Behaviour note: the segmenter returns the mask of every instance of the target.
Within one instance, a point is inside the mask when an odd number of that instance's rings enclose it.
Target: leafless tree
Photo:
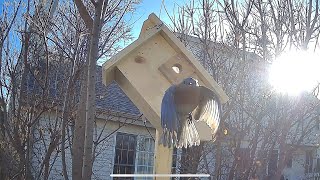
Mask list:
[[[297,98],[282,96],[273,91],[268,82],[268,67],[275,57],[279,56],[284,51],[291,47],[306,49],[313,39],[312,47],[317,46],[318,28],[319,21],[318,14],[318,2],[308,2],[303,3],[291,1],[255,1],[251,0],[245,1],[206,1],[190,1],[180,8],[178,15],[171,16],[174,30],[178,36],[197,57],[203,65],[227,93],[230,99],[228,103],[224,105],[222,119],[222,127],[228,130],[228,137],[217,138],[214,150],[215,162],[214,166],[207,165],[207,172],[213,172],[214,179],[230,179],[239,178],[246,179],[258,176],[262,178],[266,177],[265,173],[269,162],[273,160],[272,153],[274,149],[279,149],[279,158],[276,163],[277,168],[270,178],[279,180],[287,161],[297,146],[313,142],[310,138],[313,134],[317,121],[318,115],[316,110],[320,103],[309,94],[305,94]],[[247,152],[243,152],[243,144],[245,144]],[[208,157],[204,155],[199,160],[203,160]],[[203,154],[207,152],[205,148],[201,150]],[[196,165],[190,172],[195,170]]]
[[[34,143],[44,138],[43,134],[44,130],[43,126],[39,122],[47,113],[55,109],[57,105],[53,103],[48,104],[49,100],[50,87],[49,78],[49,53],[45,38],[47,27],[47,18],[50,17],[50,10],[45,10],[43,3],[36,4],[34,9],[30,8],[32,1],[28,0],[25,7],[21,5],[23,1],[19,1],[16,5],[14,2],[5,2],[1,27],[2,32],[1,51],[1,94],[2,118],[1,150],[3,159],[10,159],[10,162],[4,161],[8,164],[1,164],[1,167],[6,168],[2,177],[4,179],[27,179],[36,178],[37,175],[33,173],[32,161],[35,157],[35,153]],[[42,169],[48,170],[47,165],[48,159],[51,155],[53,149],[57,146],[59,138],[58,132],[56,128],[52,128],[50,132],[52,136],[47,140],[50,145],[44,154],[46,158],[38,159]]]
[[[105,2],[100,11],[104,11],[103,16],[95,20],[99,27],[95,27],[95,42],[92,42],[91,32],[92,28],[87,28],[85,21],[81,21],[81,17],[75,3],[71,1],[52,1],[40,2],[29,0],[26,6],[21,6],[21,0],[17,4],[8,2],[4,3],[3,13],[1,17],[1,55],[0,59],[1,65],[0,75],[1,79],[1,158],[1,179],[47,179],[53,175],[54,165],[61,161],[62,172],[63,178],[68,179],[68,155],[72,155],[73,178],[82,179],[82,160],[84,147],[84,129],[87,125],[85,120],[86,114],[85,103],[87,99],[87,87],[90,87],[94,92],[95,80],[91,85],[87,86],[87,78],[89,58],[93,59],[90,65],[91,69],[91,79],[95,79],[95,66],[98,59],[109,57],[120,49],[119,42],[130,39],[130,25],[124,22],[125,13],[132,11],[136,1],[129,1]],[[91,177],[93,159],[88,152],[90,157],[86,158],[89,162],[90,168],[85,170]],[[95,6],[90,5],[89,4],[87,13],[91,15]],[[96,145],[101,144],[105,139],[101,137],[97,139]],[[95,47],[95,53],[89,54],[91,46]],[[91,105],[95,104],[95,95],[93,94]],[[87,143],[92,145],[93,139],[89,137]],[[90,122],[94,123],[95,115],[93,118]],[[94,110],[89,113],[96,115]],[[79,100],[79,89],[81,91]]]

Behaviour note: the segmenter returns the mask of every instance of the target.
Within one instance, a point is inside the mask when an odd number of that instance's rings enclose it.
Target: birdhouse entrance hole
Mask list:
[[[172,70],[176,73],[179,74],[182,70],[182,66],[179,64],[175,64],[172,66]]]
[[[193,67],[186,59],[183,54],[178,54],[178,53],[174,55],[166,62],[159,67],[159,71],[161,72],[163,76],[167,78],[167,79],[170,83],[175,84],[181,83],[182,80],[186,77],[192,77],[197,78],[197,76],[193,69]]]

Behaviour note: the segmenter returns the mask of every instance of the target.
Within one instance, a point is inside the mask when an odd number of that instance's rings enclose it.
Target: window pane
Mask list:
[[[118,148],[122,148],[122,144],[123,136],[121,135],[117,135],[116,140],[116,147]]]
[[[151,166],[149,167],[148,168],[147,174],[148,172],[148,174],[152,174],[153,172],[153,167]]]
[[[137,160],[138,160],[137,164],[139,165],[143,165],[143,157],[141,156],[141,152],[137,153],[137,158],[138,156]]]
[[[153,140],[151,140],[150,152],[154,152],[155,144]]]
[[[146,174],[147,172],[147,167],[145,166],[143,166],[143,173]]]
[[[146,153],[141,153],[141,155],[143,159],[143,165],[147,165],[147,164],[148,158],[147,160],[148,154]]]
[[[153,165],[151,163],[151,162],[153,158],[152,159],[152,154],[148,154],[147,156],[146,154],[146,164],[149,166]]]
[[[129,136],[125,135],[123,138],[123,149],[128,149],[129,140]]]
[[[133,173],[132,170],[133,169],[132,166],[126,166],[125,169],[126,169],[125,172],[127,174],[132,174]]]
[[[146,138],[145,141],[145,142],[146,149],[149,153],[151,149],[150,138]]]
[[[144,153],[142,152],[140,152],[139,163],[140,161],[139,165],[145,165],[145,160]]]
[[[155,165],[154,164],[154,153],[150,153],[149,155],[150,161],[149,159],[150,165],[151,166]]]
[[[146,146],[144,142],[142,140],[141,143],[139,145],[139,151],[146,151],[146,147],[144,146]]]
[[[121,150],[117,149],[116,149],[115,162],[115,164],[119,164],[120,163],[121,155]]]
[[[117,133],[116,141],[115,154],[114,169],[114,173],[133,174],[134,172],[135,166],[134,168],[135,161],[134,163],[135,157],[136,136],[134,135],[127,134],[121,133]],[[117,178],[120,179],[134,179],[132,178]]]
[[[139,140],[138,147],[138,152],[136,153],[137,159],[137,163],[138,167],[136,169],[136,173],[147,174],[151,174],[153,173],[154,155],[154,140],[149,137],[143,137]],[[146,179],[153,179],[151,178],[143,178]]]
[[[125,166],[120,166],[120,173],[123,174],[125,173]]]
[[[134,164],[134,151],[129,151],[128,154],[128,164]]]
[[[120,164],[127,164],[127,151],[123,150],[121,152],[121,157]]]
[[[119,166],[115,166],[113,172],[115,174],[120,174],[120,167]]]
[[[135,173],[141,174],[139,173],[143,173],[143,166],[137,166],[137,172]]]
[[[129,150],[135,150],[135,145],[136,143],[135,140],[136,142],[135,138],[136,137],[130,137],[129,140]]]

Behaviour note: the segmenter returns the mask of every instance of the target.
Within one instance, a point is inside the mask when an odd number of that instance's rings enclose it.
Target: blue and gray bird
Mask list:
[[[196,146],[200,144],[200,138],[195,123],[198,121],[203,121],[211,128],[212,139],[214,139],[220,122],[220,101],[213,91],[203,86],[199,86],[198,81],[191,77],[190,77],[183,80],[183,82],[177,85],[173,85],[167,89],[162,100],[161,109],[161,124],[163,131],[160,143],[168,147],[174,146],[178,148]]]

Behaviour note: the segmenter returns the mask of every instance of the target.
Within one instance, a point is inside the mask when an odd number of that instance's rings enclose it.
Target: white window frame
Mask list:
[[[136,145],[135,169],[135,173],[144,174],[142,173],[148,174],[152,174],[154,169],[154,153],[155,143],[153,139],[149,136],[139,135],[138,138],[137,147]],[[142,143],[144,143],[146,139],[150,142],[148,143],[152,146],[146,147],[149,149],[143,150],[140,149]],[[148,155],[147,156],[147,157],[143,164],[139,164],[140,162],[139,163],[140,154]],[[142,167],[147,168],[147,171],[145,172],[138,172],[138,167]],[[137,179],[144,179],[142,180],[149,179],[153,179],[151,178],[134,178]],[[149,164],[146,163],[148,160]]]

